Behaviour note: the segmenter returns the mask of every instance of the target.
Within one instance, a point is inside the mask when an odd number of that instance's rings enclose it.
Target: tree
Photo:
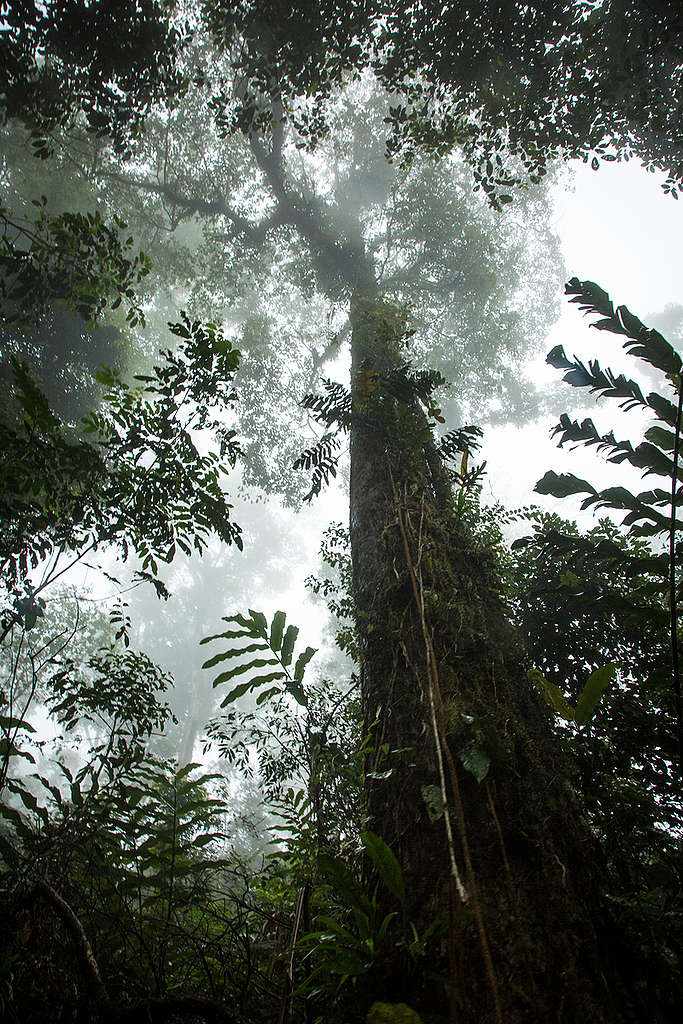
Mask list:
[[[675,194],[681,183],[680,132],[671,129],[682,117],[677,92],[681,69],[681,13],[677,6],[654,0],[605,0],[599,3],[490,3],[486,2],[398,4],[375,0],[339,4],[306,0],[283,7],[277,2],[233,5],[216,0],[206,5],[208,23],[217,42],[234,58],[239,84],[232,97],[223,92],[224,120],[236,129],[260,128],[285,112],[313,143],[327,130],[326,109],[331,94],[348,77],[368,67],[391,96],[389,153],[407,158],[424,150],[439,156],[461,147],[474,166],[477,180],[497,208],[510,201],[509,188],[522,182],[536,182],[554,157],[579,157],[598,168],[600,160],[639,158],[648,166],[667,172],[666,190]],[[273,115],[272,96],[279,104]]]
[[[30,129],[37,157],[46,158],[50,152],[49,134],[82,112],[91,133],[112,138],[118,151],[125,151],[154,103],[172,98],[184,88],[185,80],[175,61],[182,43],[182,34],[170,24],[168,6],[152,0],[128,0],[123,4],[99,0],[94,5],[80,0],[40,3],[11,0],[3,6],[3,32],[0,41],[0,88],[3,119],[19,119]]]
[[[367,793],[370,822],[400,862],[408,896],[404,920],[393,925],[394,948],[364,989],[365,1002],[399,992],[423,1013],[456,1014],[460,1020],[518,1021],[545,1018],[616,1020],[646,1015],[634,991],[644,979],[622,976],[617,959],[601,954],[599,908],[599,852],[570,791],[545,706],[529,686],[499,599],[497,575],[461,517],[462,503],[452,490],[467,485],[471,435],[461,432],[439,449],[429,422],[442,416],[432,394],[442,380],[434,370],[411,367],[405,346],[409,331],[404,310],[381,295],[377,255],[355,222],[344,223],[334,202],[324,202],[304,177],[295,182],[287,172],[286,113],[296,126],[297,104],[284,107],[288,52],[281,39],[324,53],[324,75],[315,59],[307,85],[315,94],[365,59],[376,28],[365,17],[380,9],[350,5],[357,22],[329,18],[339,10],[312,6],[322,31],[306,35],[279,4],[264,32],[242,32],[239,60],[254,58],[268,99],[263,119],[238,77],[235,103],[218,96],[214,103],[219,127],[246,126],[251,160],[270,189],[271,202],[260,219],[218,196],[179,189],[180,181],[135,179],[133,184],[191,216],[200,213],[223,216],[235,237],[260,247],[270,232],[296,235],[308,247],[308,264],[322,293],[349,304],[352,361],[350,393],[331,387],[315,408],[328,429],[335,425],[351,434],[351,542],[366,724],[375,746]],[[411,922],[420,938],[431,934],[430,952],[437,982],[411,966],[407,927]],[[521,152],[533,177],[543,168],[532,148],[541,144],[535,122]],[[517,171],[493,170],[483,172],[495,203],[505,205],[506,194],[496,198],[495,187],[509,184]],[[330,437],[311,459],[317,469],[332,470]],[[565,134],[566,147],[594,145],[589,130]],[[552,95],[554,118],[564,114],[568,93],[565,83]],[[537,12],[526,5],[511,5],[514,27]],[[225,6],[210,7],[219,35]],[[457,475],[445,467],[444,456],[458,454]],[[467,146],[466,126],[459,120],[453,134]],[[491,130],[475,135],[490,153]],[[332,36],[347,47],[346,59],[340,58]],[[228,18],[227,42],[232,46],[234,21]],[[597,75],[595,63],[580,65]],[[482,24],[471,19],[479,38]]]

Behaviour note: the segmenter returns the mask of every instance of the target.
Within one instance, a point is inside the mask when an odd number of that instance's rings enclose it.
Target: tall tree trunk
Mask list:
[[[597,936],[599,851],[566,780],[562,756],[544,708],[527,681],[514,635],[505,617],[489,556],[456,514],[421,406],[406,392],[405,401],[383,386],[383,376],[400,366],[401,312],[371,294],[357,295],[352,305],[351,546],[362,659],[362,698],[372,757],[367,788],[368,827],[385,840],[400,861],[408,891],[403,928],[413,923],[419,936],[441,919],[440,938],[430,942],[421,961],[394,945],[372,980],[370,998],[404,1001],[418,1011],[465,1024],[533,1022],[615,1022],[640,1018],[621,1012],[625,997]]]

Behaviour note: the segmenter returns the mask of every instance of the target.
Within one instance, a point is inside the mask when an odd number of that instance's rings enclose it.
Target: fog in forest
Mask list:
[[[297,833],[297,807],[316,806],[319,854],[322,807],[340,807],[329,849],[349,855],[360,847],[350,809],[361,785],[350,770],[322,797],[311,780],[313,749],[356,751],[366,706],[361,710],[359,639],[353,623],[349,504],[351,393],[369,403],[385,384],[367,360],[351,367],[359,295],[394,311],[401,338],[401,381],[410,380],[437,447],[459,432],[448,472],[457,511],[514,577],[509,546],[552,512],[589,532],[601,517],[620,525],[631,505],[579,509],[584,494],[533,490],[547,471],[584,477],[598,488],[654,488],[647,466],[625,457],[607,462],[606,445],[550,435],[563,412],[635,446],[657,421],[652,408],[630,410],[562,381],[564,369],[545,361],[551,350],[637,378],[644,394],[662,388],[658,364],[635,364],[617,334],[597,330],[564,291],[568,280],[592,281],[680,350],[683,339],[680,270],[683,211],[669,193],[666,172],[632,159],[553,160],[531,184],[517,155],[505,156],[507,172],[524,182],[497,201],[460,149],[389,156],[397,98],[363,68],[325,98],[326,131],[307,138],[304,99],[241,132],[228,125],[218,97],[235,78],[232,51],[217,49],[203,29],[192,37],[178,59],[187,84],[169,103],[154,102],[125,143],[77,113],[51,129],[49,152],[38,153],[31,123],[6,116],[0,128],[0,200],[7,253],[70,253],[63,266],[41,265],[26,286],[5,275],[0,377],[9,424],[25,424],[36,465],[3,479],[22,493],[18,548],[6,564],[0,685],[8,820],[50,790],[75,802],[73,776],[93,795],[114,769],[97,769],[118,746],[141,744],[151,773],[195,763],[206,795],[221,800],[219,848],[232,864],[263,865]],[[89,445],[108,454],[120,438],[120,482],[107,485],[109,509],[88,510],[81,500],[101,469],[78,462]],[[92,258],[83,227],[99,238],[101,304],[89,278],[74,303],[65,292]],[[54,483],[41,445],[57,429],[68,487],[42,500]],[[478,739],[461,762],[481,783],[491,758]],[[63,506],[71,520],[41,547],[40,533]],[[177,500],[143,482],[147,471],[179,489]],[[145,538],[131,517],[138,498],[153,539]],[[664,526],[651,542],[656,555],[669,550]],[[131,279],[119,289],[116,245]],[[560,732],[568,730],[560,703],[549,696]],[[579,578],[568,569],[559,586],[577,591]],[[378,760],[369,776],[378,780],[393,770]],[[593,666],[592,655],[569,656],[574,667]],[[201,5],[180,5],[192,24]],[[662,829],[677,816],[672,795]],[[9,757],[28,740],[24,762]],[[516,609],[515,598],[501,585],[502,599]]]

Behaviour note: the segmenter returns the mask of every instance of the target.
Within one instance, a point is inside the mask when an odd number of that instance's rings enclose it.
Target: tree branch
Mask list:
[[[262,245],[269,230],[280,222],[277,215],[270,216],[259,224],[255,224],[237,212],[220,196],[211,200],[196,196],[190,196],[182,192],[177,185],[131,178],[113,171],[108,171],[103,173],[107,179],[161,197],[182,208],[188,215],[198,213],[208,217],[223,216],[231,222],[237,233],[246,236],[254,247]]]
[[[221,1001],[193,995],[179,996],[151,997],[130,1005],[118,1005],[110,999],[100,973],[98,965],[82,924],[72,909],[48,882],[40,878],[35,885],[35,892],[43,897],[52,908],[63,924],[72,942],[80,968],[85,979],[88,995],[96,1016],[110,1024],[137,1024],[141,1020],[153,1024],[163,1024],[175,1016],[199,1017],[211,1024],[249,1024],[245,1020],[229,1012]]]
[[[63,923],[71,939],[80,966],[86,981],[88,992],[92,1002],[104,1006],[109,1005],[109,997],[101,977],[98,965],[82,925],[75,913],[62,897],[44,879],[39,879],[36,883],[36,890],[49,904]]]

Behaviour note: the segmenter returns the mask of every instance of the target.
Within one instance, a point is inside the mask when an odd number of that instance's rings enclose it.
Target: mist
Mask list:
[[[487,941],[501,957],[511,941],[489,916],[495,895],[486,851],[500,841],[510,885],[510,920],[540,935],[543,895],[560,885],[545,861],[538,893],[521,912],[544,827],[565,837],[548,847],[591,909],[555,908],[558,935],[572,916],[591,922],[594,852],[583,875],[570,836],[604,843],[615,894],[618,858],[608,834],[634,830],[633,864],[673,864],[680,855],[680,683],[677,676],[676,489],[638,493],[662,467],[639,444],[659,445],[678,481],[681,212],[668,137],[656,147],[644,127],[539,142],[516,116],[515,90],[532,86],[516,64],[482,63],[471,84],[453,84],[440,57],[411,67],[426,40],[418,30],[402,78],[375,39],[399,30],[385,11],[363,43],[324,37],[350,55],[342,71],[313,72],[286,29],[281,47],[253,4],[237,16],[230,5],[187,3],[157,13],[149,83],[137,35],[128,71],[103,63],[97,3],[83,39],[83,68],[36,41],[30,78],[2,95],[0,189],[3,224],[0,373],[4,457],[2,675],[3,900],[37,861],[58,919],[60,886],[107,955],[130,961],[136,999],[167,998],[177,955],[176,990],[223,1007],[233,997],[244,1020],[342,1020],[350,978],[360,978],[364,1022],[436,1020],[476,1018],[476,999],[424,982],[425,951],[433,941],[441,971],[456,939],[482,945],[483,1020],[530,1020],[491,975]],[[591,325],[610,299],[587,302],[591,281],[662,336],[664,356],[651,356],[639,328]],[[111,875],[113,932],[97,922],[110,912],[81,894],[79,880],[99,857]],[[195,897],[211,966],[196,967],[188,938]],[[173,903],[174,868],[170,848],[198,881]],[[108,1007],[125,1000],[125,984],[101,966]],[[595,361],[614,370],[613,394],[587,381]],[[526,778],[534,795],[526,828],[514,824]],[[56,99],[30,100],[54,62]],[[150,917],[142,910],[146,879],[162,879]],[[418,833],[438,828],[438,871]],[[590,562],[589,543],[629,564]],[[678,391],[665,410],[650,399],[666,386]],[[637,367],[619,335],[641,339]],[[59,861],[70,821],[81,837],[69,850]],[[512,103],[509,124],[502,126],[496,95]],[[136,876],[140,909],[123,912]],[[559,34],[545,54],[559,54],[572,36]],[[380,1016],[391,1002],[414,1016]],[[633,375],[641,384],[635,401],[624,395]],[[492,817],[478,832],[478,799]],[[559,98],[558,124],[574,102]],[[467,829],[482,879],[470,863]]]

